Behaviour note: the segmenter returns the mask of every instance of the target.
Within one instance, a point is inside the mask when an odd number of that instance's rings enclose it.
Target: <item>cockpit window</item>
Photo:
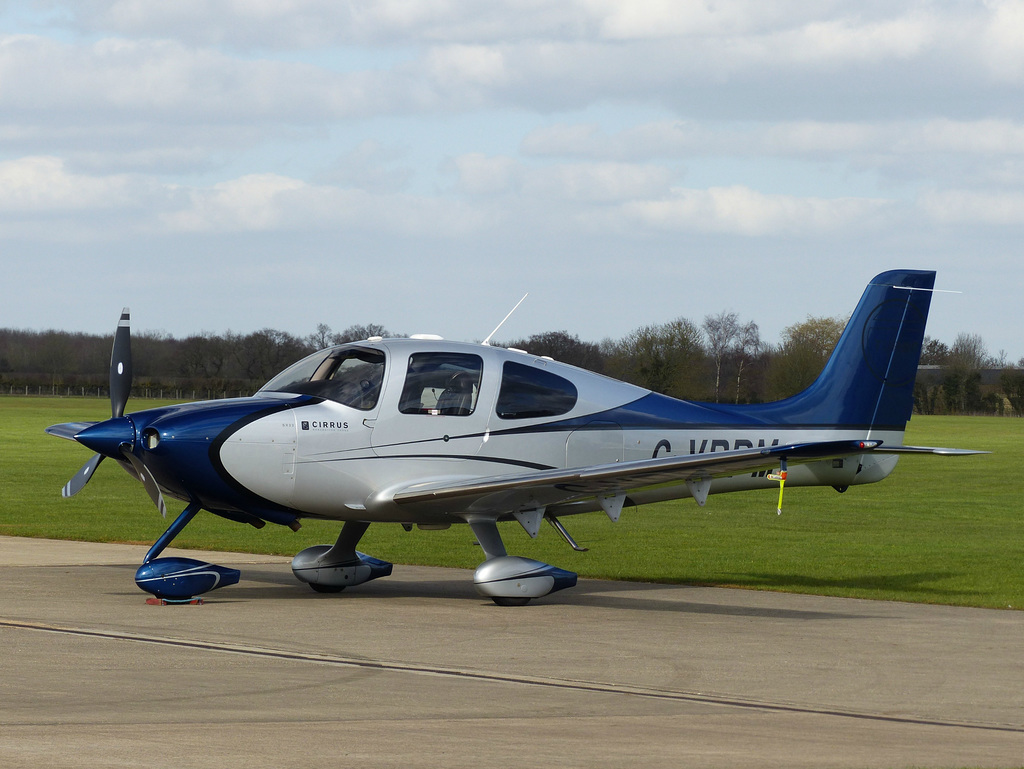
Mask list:
[[[308,394],[339,402],[352,408],[367,411],[376,407],[380,394],[385,368],[385,357],[382,351],[362,348],[335,348],[328,351],[322,351],[300,361],[279,374],[264,386],[260,391]]]
[[[406,414],[425,414],[459,416],[468,416],[475,410],[479,393],[483,360],[479,356],[471,354],[430,352],[410,355],[408,369],[399,407],[400,412]]]
[[[503,375],[496,408],[498,416],[503,419],[516,419],[558,416],[569,412],[576,404],[578,397],[577,388],[571,381],[545,370],[506,360],[503,369]]]

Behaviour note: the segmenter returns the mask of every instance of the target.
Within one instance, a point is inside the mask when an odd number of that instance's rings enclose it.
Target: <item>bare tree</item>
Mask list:
[[[71,336],[65,332],[53,332],[43,336],[39,349],[40,357],[46,372],[50,375],[50,385],[57,385],[62,383],[67,372],[67,362],[71,355],[73,349]]]
[[[342,344],[355,341],[361,341],[366,340],[372,337],[388,337],[399,336],[390,332],[383,326],[379,324],[372,323],[365,325],[353,325],[341,332],[334,334],[331,338],[332,344]]]
[[[326,323],[319,323],[314,333],[309,335],[306,340],[309,344],[317,350],[323,349],[327,347],[331,344],[332,330]]]
[[[976,334],[959,333],[950,349],[948,364],[952,366],[961,366],[968,369],[979,370],[988,365],[990,358],[983,340],[981,336]]]
[[[228,356],[227,343],[223,337],[204,332],[204,333],[187,337],[181,344],[181,357],[179,365],[180,372],[186,377],[193,378],[217,379],[223,376],[226,360]]]
[[[266,328],[244,336],[237,336],[232,340],[233,352],[247,380],[259,382],[265,381],[289,364],[310,353],[310,349],[306,342],[285,332],[274,329]]]
[[[714,400],[718,403],[721,395],[723,372],[727,363],[734,363],[736,368],[735,402],[739,403],[743,371],[748,362],[758,356],[762,348],[758,325],[752,321],[742,324],[737,313],[724,311],[716,315],[706,315],[702,327],[709,352],[715,368]]]
[[[727,353],[734,348],[740,329],[739,317],[737,313],[723,311],[715,315],[706,315],[703,322],[702,327],[707,343],[707,347],[715,366],[714,401],[718,402],[720,397],[722,365]]]
[[[578,336],[569,334],[566,330],[534,334],[527,339],[510,342],[502,346],[527,350],[531,354],[550,357],[558,361],[600,373],[604,372],[604,357],[598,345],[581,341]]]
[[[758,324],[752,321],[741,326],[733,349],[737,359],[735,404],[740,402],[741,378],[745,367],[748,362],[757,358],[762,351],[762,343],[760,338]]]

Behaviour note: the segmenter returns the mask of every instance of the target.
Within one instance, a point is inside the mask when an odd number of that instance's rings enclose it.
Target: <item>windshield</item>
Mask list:
[[[281,392],[312,395],[335,401],[359,410],[372,410],[378,403],[385,367],[385,355],[379,350],[360,348],[332,348],[304,358],[279,374],[262,387],[260,392]]]

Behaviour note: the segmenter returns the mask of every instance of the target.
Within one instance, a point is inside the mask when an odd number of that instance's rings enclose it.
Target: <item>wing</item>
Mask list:
[[[643,460],[460,481],[436,481],[416,483],[393,493],[392,502],[413,512],[511,512],[569,502],[580,499],[626,495],[638,490],[683,483],[701,483],[716,478],[778,467],[781,461],[797,464],[861,454],[878,449],[880,441],[842,441],[813,442],[681,456],[668,456]]]

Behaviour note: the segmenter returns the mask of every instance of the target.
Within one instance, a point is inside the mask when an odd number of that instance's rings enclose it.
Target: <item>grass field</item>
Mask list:
[[[511,553],[537,558],[588,577],[709,585],[1013,609],[1024,608],[1024,501],[1017,475],[1024,463],[1024,419],[916,416],[907,430],[906,443],[985,449],[994,454],[960,458],[904,457],[889,480],[838,494],[830,489],[788,489],[784,514],[775,515],[776,491],[711,496],[703,509],[690,500],[625,510],[617,525],[600,513],[563,520],[587,553],[572,552],[549,526],[531,541],[518,524],[503,524],[502,532]],[[109,418],[109,403],[103,400],[0,397],[0,535],[151,544],[166,528],[141,486],[112,462],[104,463],[86,490],[70,500],[60,498],[60,489],[90,455],[86,449],[42,433],[49,423]],[[203,513],[174,542],[182,547],[290,555],[311,544],[333,543],[340,525],[308,521],[298,533],[271,524],[260,531]],[[399,525],[372,525],[359,549],[394,562],[475,568],[483,558],[468,527],[406,533]],[[169,520],[184,506],[171,500]],[[135,409],[159,405],[135,400]]]

